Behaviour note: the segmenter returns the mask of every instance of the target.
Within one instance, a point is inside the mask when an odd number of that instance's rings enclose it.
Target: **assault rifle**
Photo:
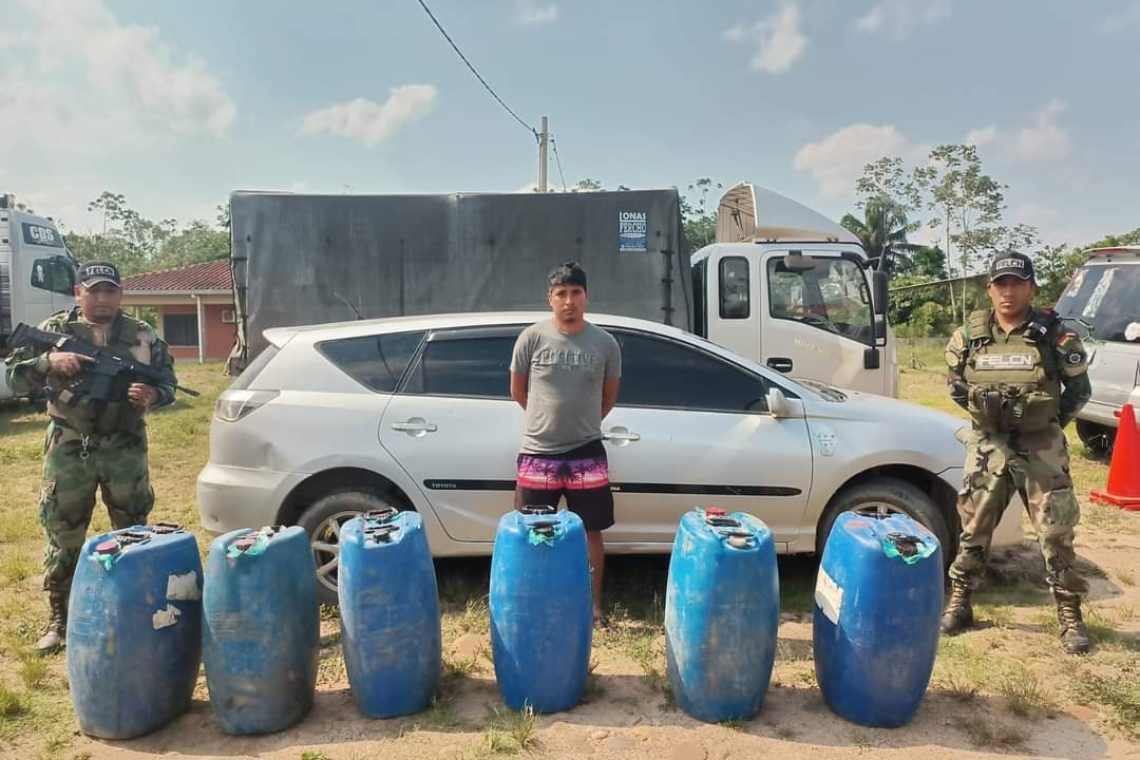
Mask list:
[[[94,401],[118,400],[122,392],[116,393],[114,387],[116,380],[120,378],[133,382],[140,382],[151,385],[159,385],[169,382],[169,376],[147,364],[113,355],[105,350],[72,336],[42,330],[20,322],[10,336],[9,345],[13,347],[30,346],[46,351],[54,349],[86,356],[93,360],[83,370],[92,377],[86,391]],[[194,397],[200,396],[197,391],[174,384],[175,389]]]

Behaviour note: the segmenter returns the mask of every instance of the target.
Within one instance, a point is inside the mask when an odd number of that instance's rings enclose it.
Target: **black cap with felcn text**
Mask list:
[[[1003,276],[1011,275],[1024,280],[1035,281],[1033,263],[1027,255],[1014,251],[1008,251],[996,255],[991,265],[989,279],[991,283]]]
[[[77,273],[77,282],[85,287],[90,287],[98,283],[105,282],[121,288],[121,279],[116,267],[112,263],[96,261],[97,262],[88,262],[80,266]]]

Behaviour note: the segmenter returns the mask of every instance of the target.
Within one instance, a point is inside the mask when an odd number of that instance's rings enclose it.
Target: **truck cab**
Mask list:
[[[1140,246],[1125,246],[1088,250],[1086,262],[1074,274],[1055,306],[1056,313],[1082,338],[1089,357],[1088,371],[1094,395],[1077,416],[1076,429],[1082,441],[1094,454],[1105,455],[1112,444],[1119,422],[1117,415],[1140,384]]]
[[[885,273],[872,269],[863,248],[851,233],[816,212],[781,195],[746,182],[731,188],[719,201],[716,242],[695,252],[691,258],[694,299],[694,333],[790,376],[880,395],[897,396],[898,370],[893,337],[886,320],[887,288]]]
[[[15,325],[21,322],[37,324],[52,314],[74,304],[75,261],[54,221],[18,208],[12,194],[0,194],[0,360],[8,354],[8,339]],[[0,372],[0,400],[14,395]]]

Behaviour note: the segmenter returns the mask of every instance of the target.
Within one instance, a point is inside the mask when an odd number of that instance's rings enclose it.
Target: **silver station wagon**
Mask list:
[[[203,526],[214,533],[269,524],[300,524],[309,533],[324,600],[334,601],[340,525],[361,511],[388,506],[420,512],[434,556],[489,555],[499,517],[512,508],[516,458],[524,414],[509,396],[509,361],[518,332],[548,312],[434,315],[266,330],[269,346],[219,398],[210,430],[210,461],[198,477],[198,500]],[[618,404],[602,424],[616,506],[616,524],[604,534],[611,553],[668,553],[682,513],[697,505],[749,512],[769,524],[781,553],[809,553],[819,550],[837,513],[845,510],[903,512],[929,526],[952,557],[959,529],[954,506],[965,454],[954,434],[965,422],[949,415],[898,400],[797,381],[677,328],[635,319],[593,314],[587,318],[612,333],[623,348],[623,372]],[[1021,539],[1018,509],[1009,509],[998,541]]]

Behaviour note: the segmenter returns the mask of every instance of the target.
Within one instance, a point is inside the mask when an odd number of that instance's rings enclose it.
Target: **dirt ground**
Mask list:
[[[394,720],[367,720],[357,714],[340,659],[335,618],[327,614],[316,707],[304,721],[286,732],[259,738],[227,737],[219,731],[201,682],[192,711],[146,739],[106,743],[77,735],[63,755],[75,758],[242,757],[344,760],[370,757],[460,760],[518,754],[547,758],[592,757],[667,760],[717,760],[747,758],[977,757],[992,755],[1068,758],[1140,758],[1135,689],[1140,688],[1140,590],[1135,584],[1140,554],[1140,516],[1092,508],[1079,537],[1078,549],[1093,590],[1088,603],[1090,627],[1099,644],[1091,656],[1077,659],[1061,655],[1047,597],[1039,581],[1041,557],[1033,542],[1004,554],[979,602],[979,630],[943,642],[931,687],[914,722],[894,730],[861,728],[829,711],[815,683],[811,653],[811,605],[798,602],[782,614],[777,662],[772,686],[760,715],[745,724],[706,725],[673,708],[664,676],[663,640],[658,625],[620,612],[612,630],[595,633],[592,674],[585,703],[567,713],[529,717],[507,712],[498,698],[490,660],[485,606],[476,597],[445,614],[445,675],[438,703],[423,714]],[[808,591],[815,565],[805,560],[781,560],[782,583]],[[1117,690],[1082,688],[1086,684],[1115,684]]]

